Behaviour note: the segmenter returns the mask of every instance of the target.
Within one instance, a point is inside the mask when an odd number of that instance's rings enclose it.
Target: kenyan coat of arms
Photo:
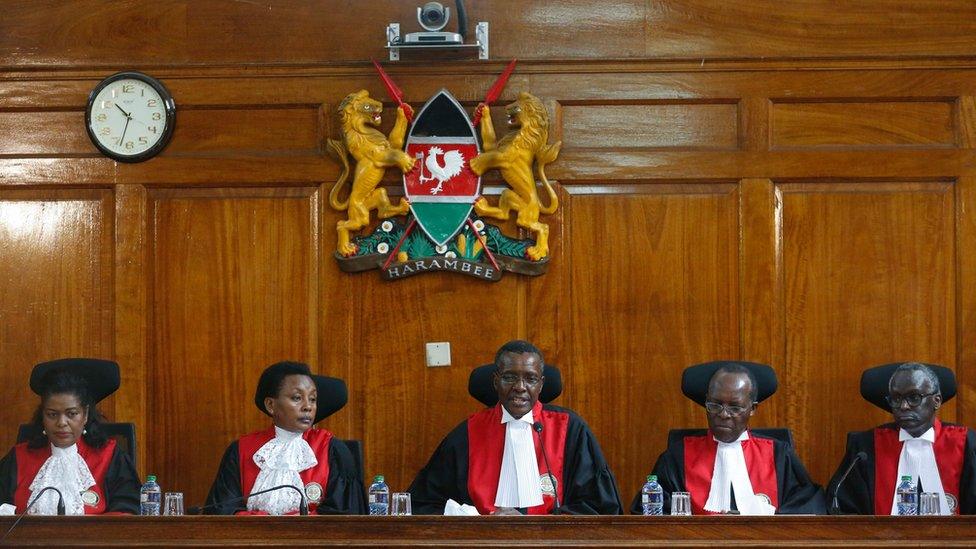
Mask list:
[[[549,258],[549,226],[539,218],[557,211],[558,197],[543,168],[557,158],[561,143],[548,144],[549,115],[539,99],[523,91],[514,102],[505,107],[510,132],[496,140],[488,105],[498,98],[514,66],[513,60],[476,109],[473,123],[462,106],[445,88],[429,99],[414,118],[412,108],[402,101],[402,93],[380,67],[376,65],[391,97],[398,103],[395,122],[388,136],[380,132],[383,105],[364,90],[347,95],[338,108],[343,139],[329,141],[329,149],[343,167],[328,199],[333,208],[347,213],[337,224],[338,242],[335,257],[342,271],[355,272],[379,268],[384,279],[395,280],[426,272],[451,271],[491,281],[499,281],[504,270],[533,276],[545,273]],[[496,168],[508,185],[494,202],[481,194],[481,175]],[[389,168],[402,172],[404,196],[394,203],[381,183]],[[514,217],[527,238],[510,237],[486,220],[507,220]],[[379,222],[368,234],[352,235],[370,226],[373,209]],[[540,198],[539,187],[545,192],[545,205]],[[344,190],[351,174],[349,190]]]

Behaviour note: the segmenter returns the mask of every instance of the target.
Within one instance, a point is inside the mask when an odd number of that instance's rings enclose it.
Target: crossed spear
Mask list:
[[[482,117],[483,107],[488,107],[499,98],[516,64],[517,59],[512,59],[504,70],[489,89],[483,102],[479,103],[475,110],[472,125],[477,127]],[[414,114],[413,110],[403,99],[403,92],[393,81],[377,61],[373,59],[373,63],[389,95],[403,110],[408,122],[411,122]],[[415,217],[409,225],[383,264],[382,269],[387,269],[404,242],[415,226],[417,222]],[[483,237],[475,227],[471,219],[467,217],[466,222],[475,234],[495,269],[500,270],[499,266]]]

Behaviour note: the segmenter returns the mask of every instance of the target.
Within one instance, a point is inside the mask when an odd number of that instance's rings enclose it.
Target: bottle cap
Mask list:
[[[385,479],[383,475],[375,475],[373,480],[374,484],[376,482],[385,482]]]
[[[650,482],[657,482],[657,476],[655,475],[648,475],[647,477],[647,481]]]
[[[147,482],[155,482],[157,477],[154,475],[147,475]]]
[[[912,480],[912,476],[910,475],[905,475],[901,477],[902,482],[903,481],[910,481]]]

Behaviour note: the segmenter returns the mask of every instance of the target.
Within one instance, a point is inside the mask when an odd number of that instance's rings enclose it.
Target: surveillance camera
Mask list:
[[[428,31],[433,32],[441,31],[448,23],[450,16],[450,9],[444,7],[440,2],[427,2],[424,6],[417,8],[417,16],[419,24]]]

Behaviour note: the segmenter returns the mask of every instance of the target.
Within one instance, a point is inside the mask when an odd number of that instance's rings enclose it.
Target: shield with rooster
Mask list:
[[[461,105],[447,90],[440,90],[422,107],[414,122],[406,141],[405,152],[417,159],[415,168],[404,175],[404,187],[413,215],[429,239],[441,247],[459,232],[469,215],[474,202],[480,192],[480,178],[471,171],[468,162],[481,151],[471,122]]]

